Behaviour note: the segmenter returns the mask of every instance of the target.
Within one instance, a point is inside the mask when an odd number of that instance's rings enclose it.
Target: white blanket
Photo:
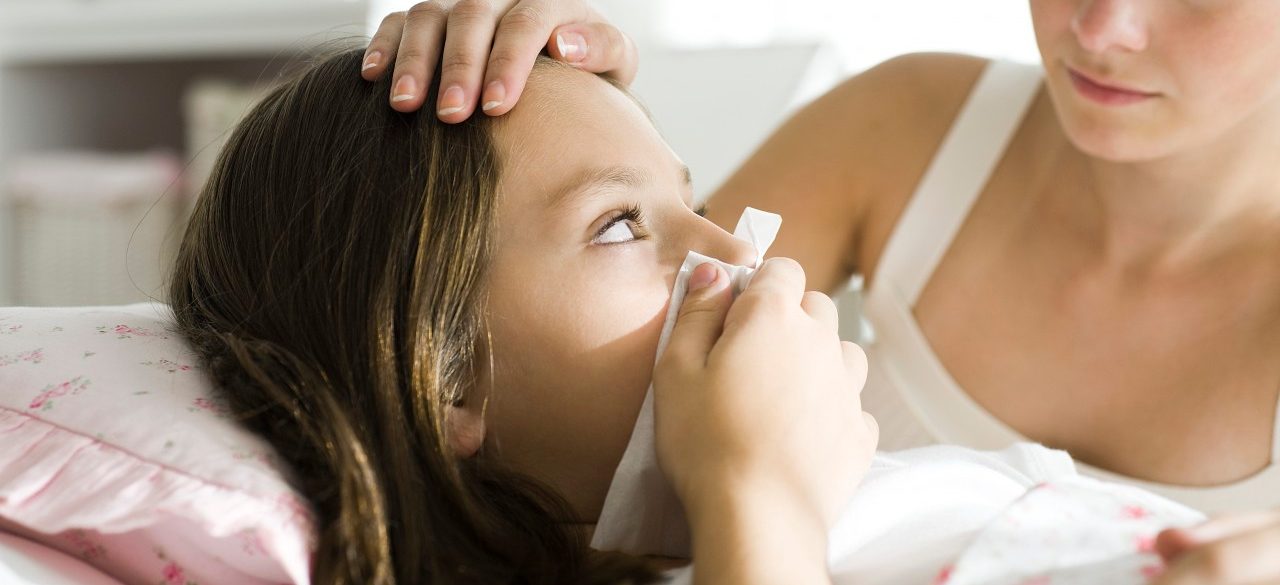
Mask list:
[[[1164,569],[1152,546],[1156,534],[1165,527],[1190,525],[1203,520],[1203,515],[1182,505],[1138,489],[1078,476],[1068,455],[1033,444],[1021,444],[999,452],[982,452],[951,446],[934,446],[877,456],[853,500],[829,536],[828,562],[835,585],[902,584],[992,585],[1053,584],[1128,585],[1146,583]],[[691,584],[695,565],[670,573],[674,584]]]

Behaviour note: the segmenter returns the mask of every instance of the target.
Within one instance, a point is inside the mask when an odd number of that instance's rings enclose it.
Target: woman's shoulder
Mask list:
[[[907,172],[890,174],[885,178],[914,181],[917,168],[921,173],[953,122],[989,61],[981,58],[966,55],[935,53],[919,53],[905,55],[888,60],[848,80],[832,92],[833,105],[851,113],[851,123],[862,125],[859,140],[872,159],[879,159],[875,168],[883,168],[888,163]]]
[[[962,100],[991,60],[982,57],[952,53],[925,52],[905,54],[888,59],[848,79],[837,87],[829,94],[837,99],[859,99],[866,93],[880,96],[886,105],[912,106],[928,103],[937,104],[958,99]],[[892,100],[882,98],[910,98],[904,103],[894,104]]]
[[[922,53],[895,57],[848,79],[797,112],[713,195],[710,217],[722,226],[730,226],[746,204],[782,214],[790,224],[806,228],[787,231],[774,246],[774,254],[795,258],[803,264],[814,288],[833,291],[846,281],[851,270],[863,270],[868,230],[878,230],[884,216],[902,208],[988,61],[965,55]]]
[[[897,222],[941,144],[990,60],[968,55],[941,53],[915,53],[892,58],[846,81],[830,92],[828,102],[819,106],[847,125],[842,132],[848,140],[844,151],[853,155],[848,159],[856,168],[863,200],[851,261],[864,275],[872,271]]]
[[[866,126],[889,123],[894,131],[912,129],[922,132],[946,130],[988,63],[987,59],[968,55],[944,53],[913,53],[892,58],[851,77],[838,85],[812,105],[830,119]]]

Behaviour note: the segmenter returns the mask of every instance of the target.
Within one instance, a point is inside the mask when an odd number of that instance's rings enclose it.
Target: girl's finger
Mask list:
[[[732,301],[728,285],[728,275],[715,263],[705,263],[696,267],[690,276],[688,293],[679,309],[676,322],[671,333],[667,347],[660,359],[659,364],[680,364],[687,368],[698,369],[705,365],[707,357],[720,338],[725,315]]]
[[[869,365],[867,357],[865,353],[861,347],[851,342],[846,341],[842,341],[842,351],[846,370],[853,376],[857,386],[857,393],[861,393],[865,385],[869,369]]]
[[[838,333],[838,312],[835,303],[825,294],[815,291],[806,291],[801,298],[801,308],[812,318],[834,333]]]
[[[799,303],[804,295],[805,289],[805,275],[802,267],[793,259],[782,257],[768,258],[761,267],[752,277],[742,294],[743,299],[748,299],[758,295],[774,293],[780,295],[788,303]]]

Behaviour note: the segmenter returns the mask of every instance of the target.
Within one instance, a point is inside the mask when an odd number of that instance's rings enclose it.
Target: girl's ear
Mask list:
[[[462,398],[449,405],[446,412],[446,430],[451,448],[459,459],[466,459],[476,455],[485,441],[487,433],[485,418],[493,377],[493,367],[490,350],[491,339],[486,325],[474,348],[473,368],[471,384],[461,392]]]
[[[446,419],[449,443],[455,454],[460,460],[472,457],[477,453],[484,442],[486,434],[484,411],[484,401],[469,401],[462,404],[449,406]]]

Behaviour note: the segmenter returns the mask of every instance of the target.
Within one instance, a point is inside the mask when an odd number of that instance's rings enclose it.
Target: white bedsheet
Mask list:
[[[1155,535],[1164,527],[1189,525],[1204,519],[1199,512],[1136,488],[1100,482],[1079,476],[1067,454],[1026,443],[997,452],[981,452],[953,446],[933,446],[877,456],[850,505],[830,534],[828,560],[835,585],[908,584],[986,585],[1053,584],[1125,585],[1146,583],[1163,569],[1151,546]],[[693,566],[669,573],[676,585],[692,583]]]

